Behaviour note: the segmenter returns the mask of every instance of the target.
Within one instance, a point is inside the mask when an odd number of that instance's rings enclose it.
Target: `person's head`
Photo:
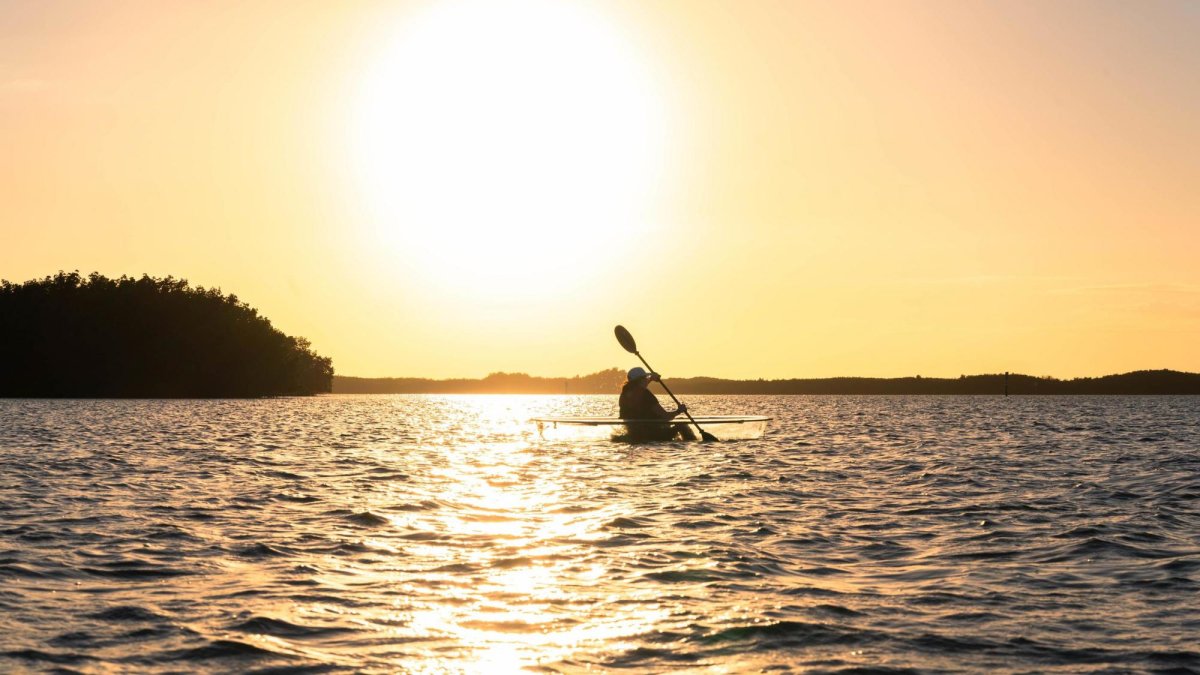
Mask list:
[[[642,386],[647,386],[650,381],[650,373],[640,367],[634,367],[628,371],[627,378],[628,383],[633,384],[638,384]]]

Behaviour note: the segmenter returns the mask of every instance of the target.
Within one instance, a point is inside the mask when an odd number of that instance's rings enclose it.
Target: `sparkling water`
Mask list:
[[[0,671],[121,672],[304,672],[849,671],[1200,671],[1200,397],[913,397],[761,396],[689,397],[695,414],[763,414],[775,418],[762,440],[634,445],[606,441],[552,442],[539,439],[530,416],[616,414],[613,396],[328,396],[255,400],[0,400]]]

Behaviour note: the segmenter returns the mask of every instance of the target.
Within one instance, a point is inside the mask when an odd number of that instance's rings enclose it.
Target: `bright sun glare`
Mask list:
[[[496,297],[534,294],[539,290],[567,291],[615,264],[616,258],[648,225],[649,197],[656,191],[664,152],[665,116],[653,80],[626,38],[607,17],[583,4],[533,0],[498,2],[465,0],[436,4],[405,20],[365,73],[354,110],[352,149],[374,240],[395,262],[419,267],[427,278],[459,291]]]

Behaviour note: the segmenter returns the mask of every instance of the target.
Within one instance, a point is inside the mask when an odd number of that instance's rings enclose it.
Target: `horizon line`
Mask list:
[[[1200,375],[1200,372],[1163,367],[1164,368],[1144,368],[1094,375],[1082,375],[1070,377],[1061,377],[1053,375],[1036,375],[1014,371],[987,372],[970,374],[962,373],[956,376],[914,374],[890,376],[852,375],[789,377],[756,377],[744,378],[703,375],[669,376],[670,380],[684,380],[707,379],[740,382],[808,380],[861,379],[885,380],[900,379],[944,379],[948,380],[972,377],[999,376],[1015,376],[1064,381],[1083,379],[1094,379],[1138,373],[1161,373],[1168,372],[1189,375]],[[627,371],[614,367],[584,374],[569,376],[551,376],[537,375],[516,371],[494,371],[482,376],[436,377],[403,375],[399,376],[371,376],[349,375],[334,373],[335,378],[348,378],[366,380],[423,380],[437,382],[472,380],[484,380],[496,376],[515,376],[547,380],[561,380],[582,379],[616,371],[623,374]]]

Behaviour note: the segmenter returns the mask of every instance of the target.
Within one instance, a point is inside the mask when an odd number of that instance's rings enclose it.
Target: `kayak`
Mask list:
[[[673,440],[679,427],[690,427],[694,433],[695,427],[683,416],[668,422],[661,420],[635,420],[616,417],[540,417],[529,420],[536,425],[539,435],[545,440],[581,440],[608,439],[620,441]],[[739,440],[760,438],[764,433],[771,418],[763,416],[694,416],[695,422],[705,431],[722,440]]]

